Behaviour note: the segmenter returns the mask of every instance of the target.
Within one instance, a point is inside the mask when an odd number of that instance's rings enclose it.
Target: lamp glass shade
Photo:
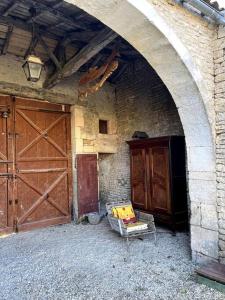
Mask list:
[[[25,62],[23,66],[23,70],[24,70],[26,77],[28,81],[37,82],[40,78],[43,67],[43,63],[40,58],[33,55],[29,55]]]

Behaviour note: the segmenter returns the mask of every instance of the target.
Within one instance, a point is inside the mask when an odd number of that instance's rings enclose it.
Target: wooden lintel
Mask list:
[[[8,30],[6,36],[5,42],[3,48],[1,52],[2,55],[5,55],[7,52],[10,40],[13,30],[13,25],[9,25],[8,28]]]
[[[118,35],[110,29],[106,28],[101,31],[92,39],[88,45],[87,45],[82,49],[65,64],[61,71],[56,71],[51,77],[47,78],[47,79],[44,84],[44,88],[50,88],[57,84],[62,78],[65,78],[70,76],[78,71],[80,67],[86,63],[99,52],[117,37]]]

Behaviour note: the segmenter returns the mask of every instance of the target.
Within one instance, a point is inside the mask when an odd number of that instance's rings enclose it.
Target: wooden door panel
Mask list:
[[[9,232],[13,230],[13,197],[12,192],[13,186],[11,182],[13,178],[9,175],[12,174],[13,167],[13,163],[12,159],[13,155],[13,151],[11,139],[11,133],[13,121],[12,108],[12,102],[10,96],[0,96],[0,232]],[[9,111],[9,118],[2,118],[2,111]]]
[[[152,147],[151,150],[151,166],[150,170],[151,170],[152,192],[152,209],[155,210],[167,212],[170,212],[171,208],[170,206],[170,202],[169,179],[169,161],[168,148],[158,147]]]
[[[144,209],[148,208],[147,207],[147,200],[146,187],[145,189],[146,183],[146,169],[145,164],[146,166],[145,150],[143,149],[132,149],[131,152],[131,176],[132,196],[132,201],[135,208]]]
[[[68,108],[63,105],[59,105],[28,100],[20,99],[16,99],[15,112],[15,125],[16,139],[15,143],[16,165],[16,173],[17,179],[16,183],[17,210],[17,226],[18,230],[24,230],[56,224],[66,223],[70,221],[71,217],[71,173],[70,126],[70,114],[67,112]]]
[[[76,156],[77,162],[77,169],[78,191],[78,213],[79,217],[88,213],[95,212],[99,212],[98,193],[98,183],[97,160],[97,154],[82,154]]]

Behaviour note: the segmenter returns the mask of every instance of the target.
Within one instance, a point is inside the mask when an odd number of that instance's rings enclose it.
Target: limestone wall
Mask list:
[[[217,27],[213,24],[204,19],[199,15],[195,14],[180,6],[173,0],[148,0],[157,10],[157,11],[170,26],[179,38],[185,47],[187,48],[200,72],[203,82],[202,93],[211,123],[214,127],[215,122],[214,101],[214,79],[213,64],[214,66],[213,57],[213,43],[216,37]]]
[[[99,166],[101,197],[104,202],[126,199],[130,199],[130,169],[129,148],[125,141],[131,140],[132,136],[135,131],[145,131],[151,137],[155,137],[169,135],[183,135],[183,131],[176,107],[171,96],[165,86],[155,72],[145,62],[132,65],[116,87],[116,108],[118,140],[118,149],[117,153],[110,155],[100,156]]]
[[[218,32],[217,39],[215,42],[214,47],[215,74],[215,100],[216,122],[216,150],[217,166],[216,164],[217,172],[217,210],[219,222],[219,253],[221,261],[225,264],[225,49],[225,28],[220,27]]]

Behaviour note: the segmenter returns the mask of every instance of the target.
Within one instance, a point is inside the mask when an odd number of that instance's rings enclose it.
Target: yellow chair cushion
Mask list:
[[[120,219],[121,219],[126,222],[131,222],[129,221],[135,222],[136,220],[135,214],[133,209],[132,205],[127,205],[125,206],[116,206],[112,208],[112,213],[113,217]]]

